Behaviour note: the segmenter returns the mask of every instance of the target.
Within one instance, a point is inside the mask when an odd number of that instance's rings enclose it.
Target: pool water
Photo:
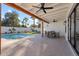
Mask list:
[[[27,37],[33,35],[31,34],[24,34],[18,33],[20,34],[3,34],[2,33],[1,38],[8,39],[17,39]]]

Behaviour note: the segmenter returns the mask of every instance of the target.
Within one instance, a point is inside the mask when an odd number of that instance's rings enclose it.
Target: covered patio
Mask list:
[[[4,46],[4,47],[2,46],[1,51],[1,55],[3,56],[7,56],[5,55],[10,56],[17,56],[15,55],[20,56],[75,56],[76,54],[74,50],[72,48],[69,42],[68,41],[67,39],[66,41],[66,31],[65,24],[65,20],[67,17],[69,13],[71,8],[72,8],[73,4],[63,3],[45,3],[45,7],[47,7],[48,5],[48,7],[52,6],[54,8],[52,9],[47,9],[45,14],[42,10],[38,11],[39,9],[32,6],[40,6],[40,4],[34,3],[5,3],[6,5],[14,8],[27,14],[33,17],[33,19],[36,18],[40,20],[41,24],[41,34],[37,34],[30,37],[26,39],[22,39],[14,41],[11,42],[13,43],[9,43],[6,47],[5,44],[7,41],[2,42],[2,43]],[[50,32],[52,31],[56,33],[59,33],[57,37],[49,37],[53,34],[48,35],[50,34],[46,33],[48,34],[45,33],[48,32],[52,33]],[[39,12],[36,12],[37,11]]]

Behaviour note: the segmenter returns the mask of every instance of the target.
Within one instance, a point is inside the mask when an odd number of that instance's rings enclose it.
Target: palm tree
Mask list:
[[[25,17],[22,22],[23,26],[29,25],[27,23],[27,22],[29,19]]]

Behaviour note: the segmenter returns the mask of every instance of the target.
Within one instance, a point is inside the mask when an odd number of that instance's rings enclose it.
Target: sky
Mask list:
[[[30,18],[29,19],[28,23],[31,24],[29,25],[33,24],[33,20],[32,20],[31,16],[28,15],[22,12],[15,9],[4,4],[2,4],[2,13],[1,11],[2,15],[2,18],[4,18],[5,13],[8,12],[16,11],[18,13],[20,21],[22,21],[24,17]],[[37,22],[37,19],[35,21],[37,25],[38,20]]]

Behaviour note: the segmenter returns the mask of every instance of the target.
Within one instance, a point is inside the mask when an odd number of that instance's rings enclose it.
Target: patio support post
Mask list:
[[[32,17],[33,21],[33,23],[34,27],[33,27],[35,30],[35,17]]]
[[[1,53],[1,2],[0,4],[0,55]]]
[[[35,26],[35,18],[33,16],[33,23]]]
[[[41,32],[43,38],[44,34],[44,24],[42,20],[42,26],[41,24],[42,28],[41,26],[42,31]]]

